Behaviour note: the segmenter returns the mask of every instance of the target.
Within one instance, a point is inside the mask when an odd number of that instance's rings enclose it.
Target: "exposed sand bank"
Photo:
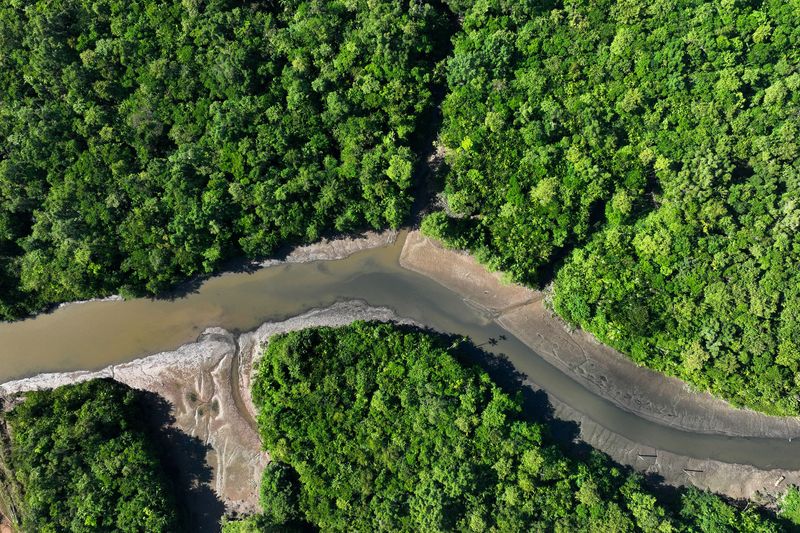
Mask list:
[[[208,445],[207,459],[212,469],[211,481],[202,483],[224,500],[229,511],[249,512],[256,508],[259,475],[269,457],[261,451],[254,425],[254,410],[249,393],[252,365],[265,341],[275,333],[317,325],[341,325],[357,319],[389,320],[396,318],[389,309],[371,309],[362,304],[338,304],[326,309],[310,312],[289,320],[264,324],[254,331],[237,336],[221,328],[207,328],[196,342],[129,363],[110,366],[100,371],[46,374],[0,386],[0,394],[46,387],[97,377],[111,377],[161,396],[173,407],[174,427]],[[794,418],[781,419],[735,409],[711,396],[692,392],[681,382],[633,365],[627,358],[601,345],[585,332],[571,332],[543,306],[543,293],[501,282],[501,275],[489,273],[467,254],[443,249],[414,231],[410,233],[402,250],[401,265],[436,280],[462,297],[489,320],[494,320],[587,389],[646,419],[688,431],[745,436],[793,437],[800,434],[800,422]],[[800,484],[797,471],[761,470],[749,466],[698,460],[647,447],[610,432],[550,395],[557,417],[581,422],[581,438],[624,464],[659,475],[672,484],[692,484],[738,498],[750,498],[757,491],[774,494],[783,491],[789,483]],[[398,235],[394,231],[300,247],[286,257],[287,263],[342,258],[361,250],[392,244]]]
[[[585,331],[572,331],[556,316],[544,306],[544,293],[517,285],[504,283],[501,274],[489,272],[467,253],[446,249],[416,231],[408,233],[400,258],[403,267],[429,277],[463,296],[467,302],[478,308],[552,364],[598,395],[608,399],[628,411],[655,422],[692,432],[716,433],[730,436],[792,438],[800,436],[800,417],[771,417],[754,411],[737,409],[711,395],[690,390],[685,383],[636,365],[625,356],[601,344]],[[755,492],[772,493],[783,491],[787,484],[800,483],[800,472],[777,470],[764,471],[750,466],[697,460],[642,446],[605,429],[551,396],[551,401],[559,418],[581,422],[581,438],[620,462],[650,473],[656,473],[672,484],[692,484],[737,498],[751,498]],[[774,485],[784,475],[783,482]]]
[[[344,236],[332,239],[324,238],[317,242],[292,248],[282,259],[267,259],[259,261],[254,261],[250,264],[256,267],[264,267],[287,263],[303,263],[315,261],[336,260],[343,259],[360,251],[392,245],[400,232],[391,229],[378,232],[370,230],[353,236]],[[54,306],[53,309],[60,309],[71,306],[94,302],[119,301],[126,299],[122,296],[117,294],[113,294],[108,296],[60,303]]]
[[[207,484],[224,504],[228,512],[245,513],[258,511],[258,488],[261,472],[269,460],[268,452],[263,452],[254,422],[255,410],[250,397],[251,370],[272,335],[317,326],[342,326],[357,320],[400,321],[390,309],[370,307],[361,302],[345,302],[323,309],[313,310],[285,321],[264,324],[255,331],[237,336],[221,328],[212,327],[205,330],[196,342],[184,345],[174,351],[160,353],[128,363],[110,366],[99,371],[44,374],[0,385],[0,395],[8,397],[26,391],[51,388],[96,378],[111,378],[135,388],[155,393],[172,406],[173,427],[190,436],[199,439],[207,448],[206,458],[212,474]]]
[[[40,374],[32,377],[0,384],[0,397],[9,398],[25,391],[47,389],[97,378],[111,378],[137,389],[153,393],[168,406],[171,428],[194,439],[205,448],[205,460],[210,470],[209,479],[197,479],[197,474],[191,471],[194,451],[174,450],[177,466],[195,487],[188,499],[194,525],[203,524],[214,511],[215,496],[221,501],[227,513],[250,513],[258,511],[258,489],[261,472],[269,461],[269,454],[262,450],[255,423],[255,409],[250,396],[252,366],[272,335],[315,326],[348,324],[355,320],[396,320],[394,313],[387,308],[372,308],[361,302],[346,302],[323,309],[313,310],[285,321],[265,323],[255,330],[238,336],[220,327],[207,327],[194,343],[185,344],[173,351],[166,351],[125,363],[108,366],[100,370]],[[281,264],[342,259],[360,251],[392,245],[399,234],[393,229],[380,232],[368,231],[356,236],[328,239],[294,248],[282,260],[272,259],[253,264],[259,267]],[[107,297],[59,304],[58,308],[91,302],[121,300],[122,296],[112,295]],[[179,439],[174,446],[186,446],[186,440]]]
[[[316,243],[299,246],[293,249],[282,259],[269,259],[256,263],[260,266],[269,266],[282,263],[302,263],[321,260],[334,260],[343,259],[353,254],[363,250],[390,245],[395,242],[399,232],[395,230],[386,230],[381,232],[367,231],[356,236],[345,236],[334,239],[323,239]]]

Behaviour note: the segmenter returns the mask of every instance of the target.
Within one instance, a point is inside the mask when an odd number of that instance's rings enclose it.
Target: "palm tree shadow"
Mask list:
[[[147,391],[141,391],[141,404],[149,415],[147,420],[148,428],[158,449],[159,456],[168,479],[172,483],[183,531],[195,532],[218,532],[225,507],[209,484],[212,478],[212,471],[206,459],[211,447],[196,437],[188,435],[174,426],[175,419],[172,413],[172,406],[160,395]]]

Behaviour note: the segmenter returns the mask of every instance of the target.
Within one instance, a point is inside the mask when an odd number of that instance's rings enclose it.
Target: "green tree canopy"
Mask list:
[[[449,22],[432,3],[400,0],[358,1],[288,0],[264,3],[131,0],[50,0],[23,3],[4,1],[0,10],[0,318],[15,318],[52,303],[112,293],[155,293],[191,276],[211,272],[228,256],[265,256],[285,243],[318,239],[323,232],[398,226],[409,211],[414,142],[422,120],[431,107],[433,66],[449,35]]]
[[[735,403],[775,414],[800,414],[800,300],[797,289],[800,285],[800,149],[798,143],[800,97],[800,3],[775,0],[752,2],[745,0],[571,1],[543,3],[478,0],[469,4],[447,71],[449,91],[443,105],[444,125],[441,134],[451,168],[445,192],[453,218],[437,215],[424,229],[456,246],[471,248],[490,266],[510,272],[517,280],[540,285],[556,274],[554,308],[565,318],[629,354],[637,362],[678,377]]]
[[[174,533],[178,525],[172,486],[166,480],[155,446],[142,424],[144,418],[137,393],[126,386],[110,380],[94,380],[51,390],[28,392],[24,401],[5,416],[10,427],[11,439],[11,466],[22,487],[23,497],[21,530],[34,532],[85,532],[104,531],[149,532]]]

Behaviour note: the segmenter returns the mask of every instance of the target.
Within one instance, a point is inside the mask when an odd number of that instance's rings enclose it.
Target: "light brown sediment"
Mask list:
[[[342,259],[363,250],[391,245],[397,238],[399,232],[395,230],[385,230],[380,232],[372,231],[367,231],[361,234],[353,236],[344,236],[332,239],[323,239],[314,243],[295,247],[282,259],[269,259],[257,263],[260,267],[284,263],[303,263],[322,260],[326,261]]]
[[[630,449],[657,449],[655,465],[672,484],[690,481],[702,487],[717,488],[721,483],[693,472],[695,463],[712,457],[707,472],[717,463],[736,469],[729,473],[732,483],[720,491],[736,497],[752,495],[759,486],[774,493],[783,490],[794,477],[788,476],[775,487],[762,473],[786,472],[772,469],[800,470],[800,441],[793,443],[778,438],[793,437],[797,426],[793,419],[776,422],[771,417],[735,409],[709,396],[693,393],[681,382],[642,369],[580,331],[571,331],[542,304],[543,293],[502,282],[501,275],[489,273],[466,253],[444,250],[413,231],[407,240],[398,239],[390,246],[395,234],[379,234],[369,237],[318,245],[289,258],[313,262],[224,274],[208,280],[194,291],[174,300],[134,300],[122,302],[97,302],[55,312],[32,321],[0,325],[0,332],[8,357],[0,362],[0,375],[8,377],[29,375],[47,369],[99,368],[130,360],[144,354],[160,352],[191,341],[211,323],[235,331],[256,330],[261,322],[284,322],[286,317],[300,315],[312,307],[327,308],[336,302],[363,298],[374,307],[384,306],[441,332],[468,336],[491,353],[504,358],[546,391],[552,404],[567,419],[582,422],[582,438],[621,461],[645,469],[638,452],[631,462]],[[232,355],[220,367],[186,376],[190,381],[198,375],[208,375],[200,385],[227,378],[231,406],[252,429],[254,410],[248,396],[250,364],[259,346],[254,333],[234,337],[223,330],[208,330],[210,337],[204,341],[225,344]],[[240,371],[223,373],[226,367],[237,367]],[[348,256],[340,261],[313,261]],[[749,435],[753,438],[729,437],[723,435]],[[193,424],[208,423],[194,416]],[[706,403],[694,402],[703,395]],[[399,262],[423,276],[401,267]],[[726,468],[714,466],[718,473]]]
[[[133,388],[155,393],[171,406],[172,426],[185,434],[195,438],[207,446],[206,460],[213,474],[207,484],[224,504],[228,513],[252,513],[258,511],[258,487],[262,470],[269,461],[269,454],[262,450],[258,433],[254,423],[256,412],[250,393],[253,365],[273,335],[316,326],[341,326],[360,320],[411,322],[397,318],[390,309],[371,307],[362,302],[353,301],[336,304],[326,309],[316,309],[284,321],[265,323],[256,330],[237,336],[221,328],[207,328],[194,343],[183,345],[174,351],[164,352],[123,364],[113,365],[95,372],[74,372],[45,374],[10,382],[0,385],[0,396],[9,397],[32,390],[47,389],[97,378],[112,378]]]
[[[264,267],[282,264],[304,263],[316,261],[325,261],[343,259],[364,250],[392,245],[399,235],[398,230],[390,230],[376,231],[369,230],[359,234],[329,238],[323,238],[316,242],[294,247],[281,259],[267,259],[259,261],[253,261],[251,264],[257,267]],[[124,297],[118,294],[112,294],[107,296],[59,303],[53,309],[62,309],[67,307],[89,303],[123,301]]]
[[[350,259],[362,252],[374,251],[373,256],[396,255],[392,244],[397,241],[398,231],[390,230],[382,232],[369,232],[298,247],[288,253],[283,260],[270,260],[268,269],[255,264],[235,272],[226,272],[187,286],[179,292],[157,298],[137,298],[125,300],[115,297],[67,303],[49,312],[16,322],[0,322],[0,382],[41,373],[82,369],[94,370],[173,348],[191,341],[207,326],[216,325],[239,331],[252,330],[262,323],[295,315],[314,307],[324,307],[333,302],[321,298],[292,298],[292,288],[305,283],[296,274],[300,273],[311,283],[322,282],[329,263],[359,263]],[[271,283],[275,286],[270,303],[263,305]]]

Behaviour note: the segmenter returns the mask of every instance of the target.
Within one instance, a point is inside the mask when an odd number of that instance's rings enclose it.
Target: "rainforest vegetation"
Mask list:
[[[454,37],[454,52],[447,62],[447,92],[441,136],[450,169],[445,180],[448,211],[427,218],[423,229],[455,246],[472,249],[488,265],[508,272],[517,280],[542,286],[554,278],[554,308],[561,316],[628,354],[637,362],[683,379],[738,404],[775,414],[800,414],[800,42],[800,2],[779,0],[616,0],[545,2],[481,0],[461,4],[462,28]]]
[[[781,502],[781,517],[762,515],[756,510],[735,508],[713,494],[690,488],[667,500],[650,492],[637,475],[612,464],[599,452],[569,456],[550,438],[547,424],[531,420],[522,410],[521,398],[500,390],[486,373],[464,357],[462,340],[389,324],[357,322],[347,327],[306,329],[273,338],[257,366],[253,388],[261,437],[272,458],[260,482],[262,514],[223,523],[224,532],[347,531],[673,531],[778,531],[800,520],[798,490],[789,490]],[[28,392],[23,401],[0,418],[0,511],[22,531],[131,531],[168,532],[184,530],[176,511],[173,483],[167,480],[151,434],[143,425],[145,414],[140,394],[112,380],[94,380],[46,391]]]
[[[50,390],[27,393],[24,401],[2,417],[9,430],[0,446],[0,511],[14,521],[19,531],[52,533],[101,531],[150,532],[173,533],[178,525],[173,488],[166,478],[151,435],[142,425],[143,413],[138,394],[126,386],[110,380],[95,380]]]
[[[800,414],[800,148],[800,4],[795,0],[568,0],[562,1],[452,0],[444,4],[397,0],[243,2],[68,0],[23,2],[0,1],[0,315],[12,320],[56,302],[112,294],[155,294],[187,278],[212,272],[227,258],[267,256],[286,243],[314,240],[326,232],[399,226],[410,210],[417,149],[432,126],[437,93],[444,93],[440,142],[444,149],[447,210],[426,218],[423,229],[532,285],[554,282],[554,308],[559,314],[642,363],[741,405],[776,414]]]
[[[213,271],[225,258],[264,256],[284,243],[317,239],[323,232],[398,226],[410,210],[414,153],[412,149],[431,104],[435,59],[448,48],[450,23],[443,10],[425,2],[388,0],[365,1],[285,0],[280,2],[113,0],[0,1],[0,318],[13,319],[52,303],[120,292],[127,294],[155,293],[189,277]]]
[[[54,303],[111,294],[155,294],[189,278],[213,272],[228,258],[266,256],[287,244],[317,239],[325,233],[400,226],[411,210],[415,168],[441,102],[446,210],[428,215],[422,229],[528,285],[553,285],[553,306],[561,316],[646,365],[742,405],[774,414],[800,414],[800,4],[797,0],[331,0],[257,2],[182,0],[0,0],[0,319],[18,319]],[[262,441],[274,459],[262,479],[263,514],[224,526],[231,532],[316,527],[324,530],[771,531],[780,528],[773,518],[735,508],[713,495],[689,489],[667,502],[598,453],[573,458],[551,442],[546,426],[525,419],[519,399],[502,392],[483,371],[464,364],[457,347],[427,333],[385,325],[357,323],[342,329],[319,328],[284,335],[268,345],[254,385]],[[175,531],[178,525],[172,491],[145,430],[135,392],[110,380],[33,393],[3,417],[0,447],[0,507],[28,531]],[[800,493],[793,488],[784,499],[784,516],[800,521]]]
[[[741,512],[710,493],[687,489],[673,505],[666,505],[648,491],[637,476],[614,466],[596,451],[583,458],[569,458],[552,441],[545,426],[524,419],[520,399],[501,391],[483,370],[465,363],[453,339],[388,324],[358,322],[342,328],[313,328],[273,337],[259,362],[252,390],[261,438],[273,461],[265,472],[261,487],[263,515],[225,525],[228,532],[313,527],[323,531],[658,531],[778,531],[778,524],[750,509]]]

